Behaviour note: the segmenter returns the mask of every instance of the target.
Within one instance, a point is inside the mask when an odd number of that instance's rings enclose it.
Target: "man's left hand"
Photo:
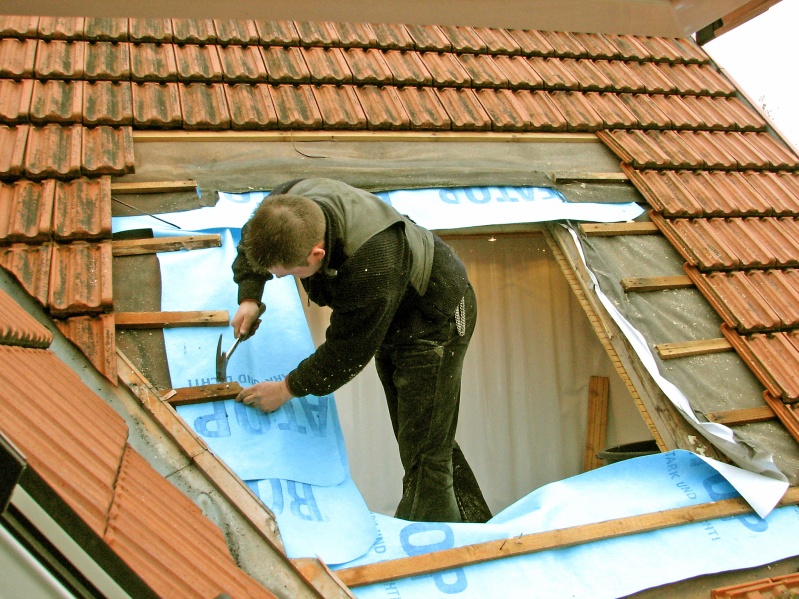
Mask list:
[[[271,381],[265,381],[244,389],[237,395],[236,400],[237,401],[269,413],[276,411],[285,403],[294,397],[289,390],[286,379],[277,382]]]

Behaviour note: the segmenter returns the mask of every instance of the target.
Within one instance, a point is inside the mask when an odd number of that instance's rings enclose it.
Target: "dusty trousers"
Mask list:
[[[423,333],[412,337],[397,335],[387,340],[375,356],[376,369],[385,391],[390,416],[404,471],[402,496],[394,517],[415,521],[466,522],[485,522],[492,516],[475,477],[455,439],[458,418],[463,361],[476,324],[477,308],[473,289],[469,286],[465,298],[465,321],[459,332],[454,314],[435,319],[427,318]]]

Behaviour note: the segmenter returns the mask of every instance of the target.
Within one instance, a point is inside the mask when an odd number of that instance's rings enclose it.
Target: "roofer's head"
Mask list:
[[[242,241],[246,257],[253,267],[262,271],[268,271],[277,276],[291,274],[302,277],[309,276],[318,270],[325,253],[324,247],[325,219],[323,212],[316,202],[306,197],[286,194],[282,195],[268,196],[254,211]]]

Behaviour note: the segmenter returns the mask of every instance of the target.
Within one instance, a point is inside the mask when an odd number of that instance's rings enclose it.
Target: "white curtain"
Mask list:
[[[493,514],[546,483],[578,474],[582,469],[587,421],[588,382],[592,375],[610,377],[610,405],[607,447],[651,438],[625,386],[619,377],[541,235],[483,235],[446,239],[465,263],[478,298],[478,323],[464,367],[460,418],[457,438],[476,475]],[[353,478],[371,510],[392,516],[401,493],[402,470],[375,366],[371,363],[361,374],[335,394]],[[329,313],[304,302],[315,343],[321,342]]]

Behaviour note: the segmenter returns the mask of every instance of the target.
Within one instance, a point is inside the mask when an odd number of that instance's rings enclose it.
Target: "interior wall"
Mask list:
[[[544,484],[578,474],[582,469],[587,418],[588,383],[592,374],[611,378],[607,447],[651,437],[624,383],[619,377],[541,235],[488,235],[447,238],[466,266],[478,297],[478,323],[464,367],[461,413],[457,436],[494,514]],[[363,372],[335,394],[353,478],[371,510],[392,516],[400,497],[402,471],[382,392],[373,364],[369,364]],[[321,342],[328,319],[327,310],[305,304],[315,343]]]

